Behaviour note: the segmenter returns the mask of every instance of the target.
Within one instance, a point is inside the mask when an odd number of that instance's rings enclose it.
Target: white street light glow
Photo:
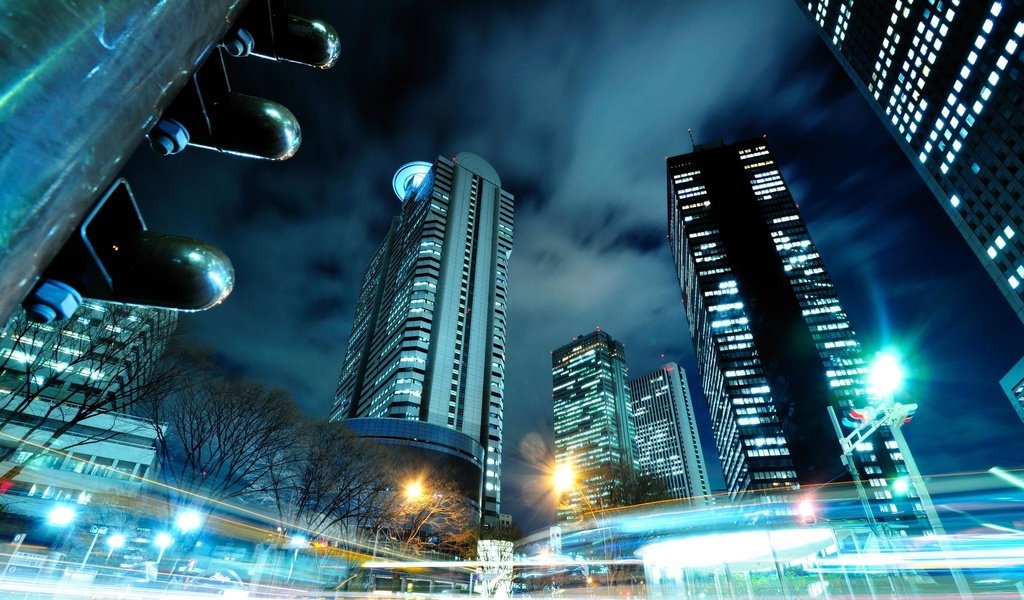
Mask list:
[[[68,506],[61,505],[56,507],[50,511],[47,517],[49,524],[56,526],[67,526],[75,519],[76,513],[74,509]]]
[[[884,352],[877,355],[870,369],[869,381],[872,391],[877,397],[882,398],[890,396],[902,388],[905,378],[905,372],[898,356],[891,352]]]
[[[176,519],[175,522],[176,527],[184,534],[197,529],[200,527],[202,520],[200,513],[194,510],[186,510],[179,514]]]
[[[154,539],[153,544],[162,550],[165,549],[173,543],[173,538],[169,534],[165,533],[158,533]]]

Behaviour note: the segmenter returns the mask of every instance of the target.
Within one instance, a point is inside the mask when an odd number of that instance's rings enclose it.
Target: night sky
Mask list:
[[[550,2],[313,2],[293,2],[293,11],[324,17],[340,32],[343,59],[330,72],[245,58],[228,63],[234,90],[280,101],[294,112],[303,126],[303,147],[284,164],[247,160],[194,149],[163,159],[142,147],[126,170],[150,228],[208,239],[228,251],[236,268],[236,290],[222,306],[183,319],[193,339],[213,347],[224,364],[239,374],[290,391],[310,415],[326,416],[332,402],[364,268],[400,207],[389,186],[394,169],[406,162],[471,151],[490,161],[516,200],[515,243],[510,269],[503,508],[527,531],[548,525],[552,512],[543,471],[552,451],[550,351],[598,325],[625,344],[632,375],[641,375],[672,359],[685,367],[700,415],[708,462],[715,462],[698,375],[666,236],[665,157],[690,151],[689,127],[699,142],[734,141],[765,133],[868,353],[892,343],[905,353],[912,377],[904,395],[922,406],[905,432],[922,470],[928,474],[1024,465],[1023,425],[998,386],[998,379],[1024,352],[1020,323],[919,177],[791,0],[727,0],[621,3],[587,0]]]

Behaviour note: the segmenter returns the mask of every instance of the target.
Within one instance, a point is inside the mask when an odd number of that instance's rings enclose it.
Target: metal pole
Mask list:
[[[286,580],[290,583],[292,578],[294,568],[299,548],[295,548]]]
[[[873,600],[877,597],[875,588],[869,573],[865,570],[863,574],[868,587],[869,592]],[[856,530],[852,530],[851,538],[854,544],[854,548],[858,555],[862,555],[862,550],[857,540]]]
[[[771,531],[766,529],[766,534],[776,572],[780,585],[783,597],[786,600],[790,600],[789,592],[785,580],[784,571],[780,562],[771,537]]]
[[[81,564],[80,569],[84,569],[85,568],[90,557],[97,540],[100,533],[98,528],[89,546]]]
[[[934,532],[940,548],[948,557],[951,553],[951,549],[945,539],[946,533],[942,525],[923,478],[912,455],[908,449],[900,427],[896,426],[891,428],[892,435],[904,459],[910,478],[930,525]],[[958,592],[962,598],[969,600],[973,597],[968,584],[961,570],[956,567],[950,567],[949,569]]]

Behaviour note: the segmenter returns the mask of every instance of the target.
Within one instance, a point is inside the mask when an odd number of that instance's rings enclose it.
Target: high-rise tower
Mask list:
[[[866,368],[859,343],[795,203],[762,137],[730,145],[696,148],[695,152],[667,159],[669,237],[728,492],[735,496],[758,490],[787,490],[852,478],[841,457],[843,453],[828,408],[832,407],[841,417],[869,403],[865,377]],[[869,483],[874,514],[882,518],[915,510],[893,495],[889,484],[907,471],[900,449],[885,428],[868,443],[858,445],[854,457],[861,476]]]
[[[496,523],[499,515],[508,263],[513,241],[513,196],[502,189],[498,174],[488,162],[471,153],[461,153],[452,159],[439,157],[435,163],[409,163],[397,172],[392,185],[404,205],[367,269],[360,294],[331,418],[345,421],[361,436],[412,448],[454,476],[466,495],[479,503],[485,523]]]
[[[947,0],[943,2],[904,0],[862,2],[817,0],[796,2],[811,17],[826,43],[931,190],[1020,319],[1024,321],[1024,239],[1017,235],[1024,230],[1024,53],[1024,5],[1023,1]],[[1004,379],[1013,378],[1013,370]]]
[[[1024,236],[1017,237],[1024,229],[1024,186],[1024,84],[1022,58],[1024,27],[1024,2],[973,0],[881,0],[868,2],[799,0],[798,4],[816,24],[824,40],[891,133],[989,273],[1020,319],[1024,322]]]
[[[594,508],[604,505],[613,482],[609,477],[609,470],[622,462],[635,466],[635,438],[624,346],[599,329],[594,332],[575,338],[572,342],[552,352],[554,427],[557,465],[570,467],[576,474],[578,485],[568,491],[570,509],[559,511],[559,519],[568,519],[580,509],[580,502]]]
[[[633,409],[638,469],[643,473],[653,475],[666,483],[670,495],[674,498],[689,498],[695,506],[707,507],[711,505],[711,493],[691,397],[685,375],[676,363],[668,363],[652,373],[633,379],[629,383]]]

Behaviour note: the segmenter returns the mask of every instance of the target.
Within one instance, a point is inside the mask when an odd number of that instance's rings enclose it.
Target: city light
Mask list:
[[[47,514],[47,520],[50,525],[61,527],[66,526],[73,522],[76,516],[75,510],[68,506],[62,505],[54,508]]]
[[[870,369],[869,382],[871,391],[877,398],[886,398],[891,396],[902,388],[905,378],[905,371],[898,356],[891,352],[882,352],[877,355]]]
[[[417,481],[412,481],[405,486],[405,496],[408,501],[415,501],[420,499],[423,495],[423,487],[421,482]]]
[[[106,541],[106,545],[112,550],[116,550],[121,548],[125,545],[126,541],[126,537],[121,534],[112,534]]]
[[[301,535],[298,535],[291,537],[288,543],[289,547],[296,548],[306,548],[309,544],[307,538]]]
[[[906,477],[902,477],[897,479],[893,482],[893,491],[899,494],[906,494],[909,489],[909,482]]]
[[[155,546],[161,549],[161,552],[173,543],[173,538],[169,534],[161,532],[156,535],[153,541]]]
[[[187,510],[180,513],[175,520],[175,525],[180,532],[185,533],[193,531],[199,528],[202,522],[202,518],[200,512],[193,510]]]
[[[575,474],[570,464],[559,464],[555,469],[552,477],[554,488],[558,494],[562,494],[572,489],[575,483]]]
[[[797,506],[797,513],[801,520],[805,522],[813,520],[815,517],[815,509],[813,503],[807,499],[803,499]]]

